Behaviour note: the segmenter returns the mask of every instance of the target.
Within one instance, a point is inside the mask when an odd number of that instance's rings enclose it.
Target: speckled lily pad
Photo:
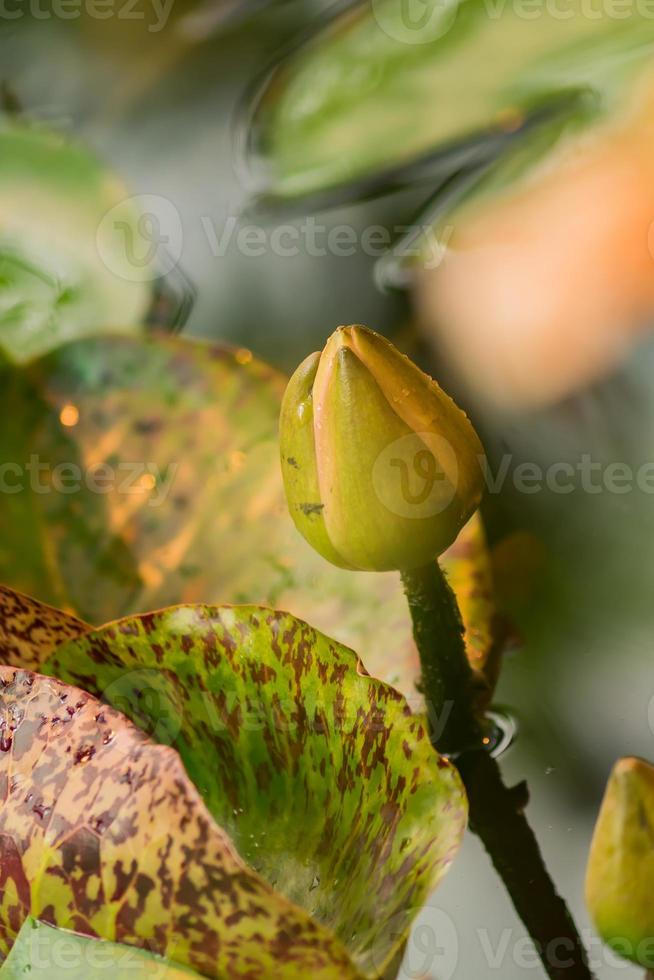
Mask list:
[[[410,909],[416,913],[448,867],[458,847],[466,820],[463,793],[456,770],[437,756],[429,743],[426,727],[394,689],[367,676],[355,654],[290,615],[256,607],[181,607],[123,620],[63,644],[49,659],[42,669],[106,699],[157,740],[174,745],[217,822],[228,831],[242,856],[275,888],[337,934],[360,969],[371,976],[390,959],[400,943],[396,921]]]
[[[108,716],[76,688],[72,696],[42,680],[5,666],[0,724],[12,780],[21,761],[38,778],[38,812],[68,791],[80,794],[111,745],[116,753],[126,737],[121,733],[129,716],[152,740],[178,749],[186,771],[258,888],[265,884],[279,895],[280,908],[292,910],[331,939],[322,951],[331,969],[347,949],[348,970],[333,976],[379,976],[400,950],[413,918],[446,871],[458,849],[466,821],[465,796],[456,769],[432,750],[424,724],[395,690],[367,675],[355,654],[289,615],[257,607],[179,607],[120,621],[64,642],[41,666],[42,670],[101,697],[123,715]],[[75,808],[75,819],[84,824],[71,837],[77,844],[62,843],[53,866],[67,868],[62,881],[52,873],[30,895],[29,867],[39,858],[13,859],[13,885],[5,888],[3,927],[10,941],[23,912],[42,916],[52,906],[56,924],[128,943],[148,942],[154,950],[211,976],[207,951],[213,947],[192,928],[169,950],[162,937],[171,931],[162,924],[171,913],[162,899],[146,888],[144,906],[115,920],[87,865],[97,851],[92,829],[109,848],[127,845],[131,859],[148,854],[152,804],[138,805],[149,817],[119,817],[111,800],[121,797],[119,773],[133,762],[116,756],[108,761],[102,809]],[[34,834],[40,848],[43,815],[28,816],[23,791],[27,774],[0,812],[0,826],[13,853],[25,854]],[[145,839],[115,840],[118,828],[133,827]],[[151,748],[178,766],[177,755],[169,748]],[[71,872],[84,872],[75,888],[68,892]],[[71,840],[70,817],[61,824],[67,843]],[[229,955],[246,957],[236,939]],[[58,710],[56,729],[42,721]],[[230,966],[229,976],[254,976]],[[46,838],[51,848],[52,821],[46,822]],[[71,758],[86,767],[68,772]],[[229,915],[237,936],[240,915]],[[63,770],[56,768],[60,754],[65,762]]]
[[[83,692],[52,679],[6,667],[0,667],[0,720],[3,750],[0,754],[0,778],[6,798],[0,811],[0,951],[7,953],[26,918],[31,915],[65,928],[170,955],[210,978],[236,977],[251,980],[266,974],[292,979],[304,974],[328,978],[357,976],[342,946],[300,909],[287,902],[242,861],[226,834],[215,824],[173,749],[153,744],[122,716]]]
[[[0,585],[0,664],[38,670],[44,659],[66,640],[83,635],[91,627],[69,614]]]

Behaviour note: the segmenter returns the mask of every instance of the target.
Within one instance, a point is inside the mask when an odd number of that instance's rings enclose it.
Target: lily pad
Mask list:
[[[67,640],[80,636],[92,628],[86,624],[63,611],[47,605],[0,585],[0,664],[38,670],[45,658]]]
[[[119,709],[156,740],[174,745],[217,823],[228,832],[243,859],[274,887],[336,934],[365,975],[374,975],[392,959],[415,915],[448,868],[459,846],[466,819],[464,795],[456,770],[432,750],[424,721],[412,714],[403,698],[392,688],[367,676],[356,655],[290,615],[262,608],[183,606],[120,621],[62,645],[44,665],[44,671],[92,692]],[[406,917],[406,929],[396,928],[400,917]]]
[[[91,153],[62,136],[41,128],[5,120],[0,122],[0,351],[11,360],[22,364],[70,339],[121,327],[124,333],[139,333],[151,302],[152,283],[156,274],[148,263],[137,270],[129,258],[128,244],[142,241],[139,225],[142,215],[125,188]]]
[[[432,157],[431,172],[444,180],[470,160],[463,151],[507,131],[514,131],[543,110],[577,111],[579,99],[594,101],[594,115],[611,110],[637,75],[651,63],[654,29],[651,18],[636,7],[616,13],[599,3],[591,16],[582,0],[571,3],[564,16],[546,4],[489,2],[485,0],[429,0],[414,6],[404,0],[373,0],[372,4],[358,4],[341,13],[283,57],[258,90],[247,119],[250,127],[250,163],[257,172],[265,198],[285,202],[326,191],[329,204],[343,199],[353,181],[364,181],[365,192],[382,191],[395,172],[413,162]]]
[[[106,980],[110,973],[112,980],[187,980],[200,975],[134,947],[93,939],[29,918],[26,919],[7,959],[0,969],[0,979],[5,980],[74,980]]]
[[[412,920],[453,861],[466,825],[465,795],[456,769],[431,748],[426,726],[394,689],[368,676],[354,654],[289,615],[255,607],[181,607],[120,621],[63,643],[42,666],[57,682],[11,667],[0,667],[0,785],[5,768],[6,800],[0,812],[4,878],[0,892],[0,947],[7,951],[27,914],[88,935],[146,947],[211,976],[287,976],[302,975],[314,958],[311,976],[380,976],[401,950]],[[250,944],[263,936],[259,973],[244,971],[254,955]],[[103,708],[91,695],[61,682],[73,679],[123,712]],[[191,777],[216,822],[206,828],[207,817],[185,774]],[[261,957],[272,957],[275,971],[261,967]],[[269,924],[271,900],[278,920]],[[137,733],[125,715],[145,731]]]
[[[10,492],[3,493],[0,514],[0,581],[97,625],[131,613],[181,602],[255,602],[286,609],[358,650],[371,674],[396,685],[416,705],[421,704],[415,688],[420,666],[398,574],[350,573],[327,564],[302,540],[287,513],[279,465],[277,426],[285,379],[244,350],[232,351],[170,337],[129,338],[94,338],[69,344],[21,371],[0,372],[0,409],[13,423],[0,431],[0,475]],[[481,675],[492,652],[492,603],[482,528],[476,516],[443,561],[462,602],[470,660]]]
[[[191,967],[209,978],[235,978],[316,976],[322,978],[357,977],[344,949],[329,932],[277,893],[239,857],[227,835],[214,822],[173,749],[152,743],[120,714],[81,691],[53,679],[8,667],[0,667],[0,783],[3,802],[0,812],[0,954],[8,953],[25,920],[31,916],[76,932],[144,948]]]

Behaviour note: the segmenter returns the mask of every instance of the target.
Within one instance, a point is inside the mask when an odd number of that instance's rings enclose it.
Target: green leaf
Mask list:
[[[375,178],[383,190],[384,174],[434,153],[433,174],[447,179],[466,162],[484,159],[483,144],[487,137],[516,129],[526,118],[544,108],[567,106],[576,113],[580,97],[591,96],[596,113],[610,110],[620,100],[626,87],[649,66],[654,38],[653,20],[634,7],[615,16],[609,8],[597,9],[591,17],[582,0],[570,4],[565,17],[543,5],[497,2],[490,14],[487,0],[428,0],[415,10],[404,0],[373,0],[372,4],[349,9],[283,59],[258,93],[250,135],[251,149],[264,165],[262,180],[266,196],[284,201],[336,188],[333,199],[341,199],[352,181]]]
[[[8,952],[24,921],[31,916],[79,933],[150,949],[211,978],[247,980],[267,976],[296,980],[298,976],[355,980],[357,975],[342,945],[326,930],[277,892],[241,859],[225,832],[216,825],[173,749],[152,743],[121,715],[80,690],[53,679],[8,667],[0,667],[0,904],[0,954]]]
[[[158,741],[174,745],[217,823],[226,829],[242,857],[272,886],[337,935],[364,974],[374,976],[386,966],[406,937],[412,919],[445,873],[459,846],[466,821],[466,802],[457,770],[432,750],[425,725],[395,690],[366,675],[355,654],[290,615],[262,608],[182,606],[120,621],[62,645],[42,669],[101,696]]]
[[[101,941],[56,928],[46,923],[27,917],[8,957],[0,970],[1,980],[102,980],[140,980],[147,977],[153,980],[182,980],[200,975],[187,969],[134,947]]]
[[[5,120],[0,122],[0,352],[19,364],[26,362],[70,339],[120,328],[125,333],[139,333],[151,301],[151,283],[155,276],[143,268],[136,274],[127,254],[127,238],[138,241],[140,214],[121,182],[104,168],[92,154],[63,137],[40,128]]]
[[[66,640],[80,636],[92,628],[65,612],[45,604],[0,585],[0,664],[38,670],[44,659]]]
[[[415,228],[397,242],[392,250],[379,261],[380,280],[389,285],[406,284],[412,270],[418,273],[423,269],[435,269],[437,250],[457,251],[457,243],[452,230],[464,227],[467,221],[474,218],[477,208],[537,175],[538,168],[549,155],[553,160],[554,152],[574,144],[596,115],[587,101],[582,100],[575,111],[564,114],[557,114],[530,127],[508,146],[500,157],[471,177],[468,173],[449,187],[446,196],[437,195],[421,217],[417,235]]]
[[[176,338],[96,338],[67,345],[23,371],[0,372],[0,412],[13,423],[0,429],[0,478],[6,482],[0,517],[0,581],[98,625],[123,615],[180,602],[255,602],[289,610],[358,651],[370,673],[397,686],[418,707],[421,701],[414,688],[420,667],[398,574],[352,573],[328,565],[302,540],[287,512],[279,466],[278,419],[285,379],[244,351],[234,352]],[[484,546],[466,543],[482,534],[477,517],[442,561],[446,570],[455,569],[454,585],[462,600],[472,665],[482,673],[492,651],[490,586]],[[77,491],[63,492],[70,484],[70,464],[78,470]],[[76,424],[63,426],[67,410]],[[94,481],[107,467],[109,480]]]

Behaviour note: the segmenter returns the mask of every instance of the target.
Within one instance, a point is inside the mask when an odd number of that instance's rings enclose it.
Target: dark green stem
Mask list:
[[[403,580],[412,616],[416,643],[420,654],[422,670],[422,689],[428,709],[434,742],[440,751],[453,757],[466,787],[470,808],[470,828],[481,840],[539,954],[547,976],[554,980],[592,980],[581,939],[565,903],[558,894],[543,861],[537,841],[523,812],[528,800],[525,784],[510,789],[504,785],[498,764],[482,746],[482,729],[475,710],[474,676],[466,655],[461,620],[456,600],[438,564],[434,564],[403,573]]]
[[[456,599],[437,562],[427,566],[404,572],[402,576],[412,618],[414,636],[421,660],[421,686],[428,707],[432,732],[441,753],[456,754],[481,744],[481,731],[474,708],[474,676],[466,655],[463,636],[464,630]]]

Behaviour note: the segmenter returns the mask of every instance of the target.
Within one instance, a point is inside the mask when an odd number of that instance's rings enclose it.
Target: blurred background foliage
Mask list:
[[[531,815],[553,874],[585,927],[581,884],[591,831],[607,774],[618,755],[654,757],[651,576],[654,570],[654,498],[648,491],[588,492],[578,480],[571,494],[546,487],[526,494],[512,486],[512,474],[522,461],[546,467],[563,462],[623,463],[635,469],[653,460],[654,344],[651,338],[654,268],[648,239],[654,208],[651,176],[654,144],[647,63],[654,40],[654,21],[634,17],[597,20],[577,10],[574,23],[517,19],[508,3],[494,20],[480,4],[464,3],[447,30],[422,44],[405,43],[387,2],[344,12],[312,0],[176,1],[161,31],[153,7],[139,0],[143,20],[50,17],[45,4],[22,17],[0,20],[0,60],[5,109],[74,137],[111,167],[133,194],[157,195],[174,205],[183,228],[180,264],[168,278],[168,288],[197,294],[183,333],[248,348],[277,368],[289,371],[339,323],[363,322],[387,334],[423,363],[470,412],[484,438],[494,472],[509,454],[508,475],[501,492],[488,494],[484,511],[493,551],[498,596],[519,628],[523,643],[507,660],[496,698],[519,719],[520,736],[505,761],[508,778],[528,777],[532,794]],[[487,950],[500,947],[504,928],[512,930],[500,975],[511,980],[526,972],[512,954],[523,933],[476,842],[472,840],[417,931],[407,976],[426,965],[434,978],[488,976]],[[252,224],[271,231],[309,214],[328,230],[347,224],[359,243],[365,229],[381,225],[393,239],[411,236],[419,242],[432,227],[448,250],[437,267],[363,253],[311,255],[301,243],[292,256],[266,246],[257,257],[220,238],[227,229]],[[591,953],[600,978],[639,975],[595,946]],[[430,944],[439,933],[450,950],[458,932],[457,964]],[[7,227],[14,203],[0,188],[0,231]],[[454,920],[455,934],[442,929],[442,912]],[[19,439],[15,417],[2,422]]]

